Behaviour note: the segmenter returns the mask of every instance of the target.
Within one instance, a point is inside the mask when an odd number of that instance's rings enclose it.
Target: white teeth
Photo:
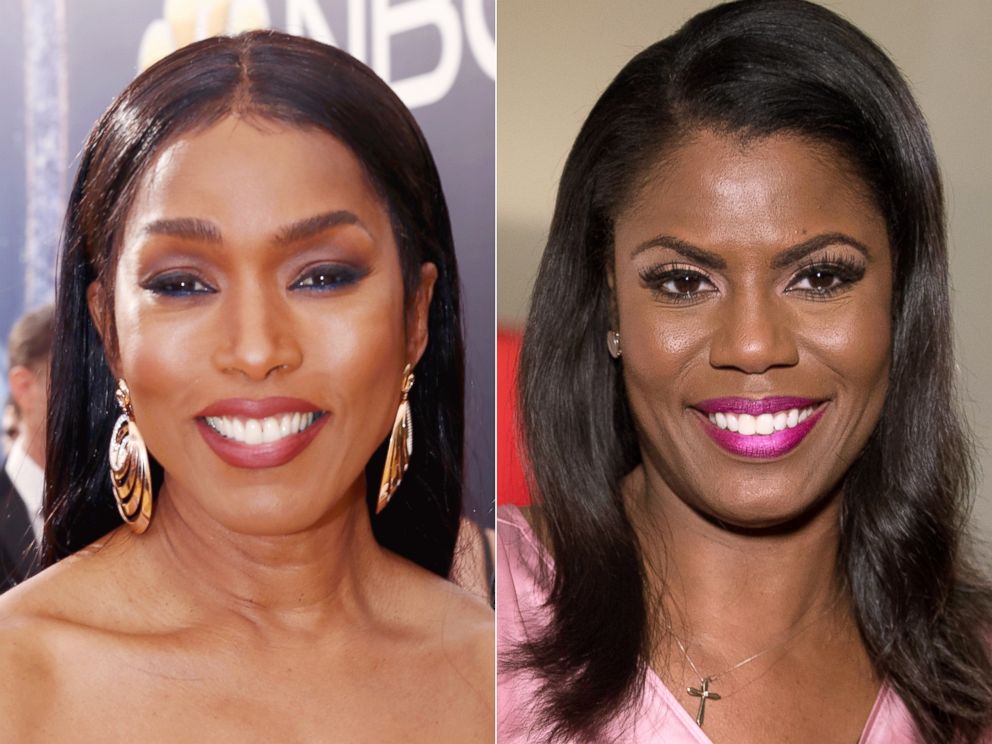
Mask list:
[[[774,418],[773,414],[767,413],[758,416],[756,420],[755,429],[756,433],[760,435],[768,435],[774,432]]]
[[[756,422],[754,416],[747,414],[738,414],[738,433],[745,435],[752,435],[756,433]]]
[[[786,412],[781,411],[774,415],[774,427],[775,431],[780,431],[784,430],[787,426],[787,420],[788,416]]]
[[[263,420],[262,425],[262,439],[263,443],[270,443],[276,441],[281,438],[281,434],[280,425],[277,419],[270,417]]]
[[[801,409],[794,408],[774,413],[767,413],[756,416],[742,413],[738,414],[723,412],[715,412],[708,415],[709,420],[722,430],[726,430],[748,436],[766,436],[790,428],[794,428],[800,423],[806,420],[815,410],[816,405]]]
[[[262,425],[258,420],[250,419],[245,422],[245,443],[252,445],[259,444],[262,442]]]
[[[320,414],[295,412],[262,419],[223,417],[208,417],[204,420],[213,429],[226,438],[249,445],[268,444],[298,433],[306,429],[318,419]]]

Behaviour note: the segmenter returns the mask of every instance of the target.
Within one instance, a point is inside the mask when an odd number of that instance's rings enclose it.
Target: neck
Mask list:
[[[849,603],[843,599],[836,572],[839,537],[839,498],[833,498],[814,515],[791,530],[752,532],[734,531],[707,519],[683,502],[658,478],[653,478],[640,468],[628,478],[627,487],[635,523],[647,527],[639,530],[651,583],[659,590],[673,634],[694,649],[703,673],[718,673],[721,668],[803,632],[825,615],[849,618]]]
[[[153,523],[147,533],[136,538],[152,563],[150,568],[157,573],[156,592],[167,586],[179,603],[171,605],[196,614],[201,622],[207,617],[214,627],[247,623],[255,632],[303,637],[333,628],[354,611],[367,610],[370,585],[381,580],[390,560],[374,539],[364,499],[364,484],[356,484],[329,515],[310,528],[294,534],[267,536],[237,534],[212,520],[195,506],[195,500],[170,491],[167,482],[157,496]]]

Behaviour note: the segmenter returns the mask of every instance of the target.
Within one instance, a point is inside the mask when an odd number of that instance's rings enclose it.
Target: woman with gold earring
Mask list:
[[[489,608],[448,581],[458,531],[462,484],[463,374],[457,271],[447,210],[431,154],[411,114],[380,79],[343,52],[311,41],[263,31],[230,38],[214,38],[183,48],[140,75],[106,112],[87,140],[69,206],[61,267],[49,427],[45,551],[49,569],[4,596],[0,606],[0,727],[9,741],[283,741],[484,742],[493,740],[493,617]]]

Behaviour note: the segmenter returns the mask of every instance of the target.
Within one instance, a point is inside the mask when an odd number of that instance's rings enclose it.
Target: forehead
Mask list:
[[[147,221],[171,217],[202,218],[217,224],[223,233],[269,233],[288,223],[334,209],[350,209],[367,224],[376,223],[379,228],[386,209],[370,184],[361,163],[348,147],[327,132],[316,128],[301,128],[268,120],[247,119],[231,115],[209,126],[180,135],[164,146],[142,177],[126,219],[125,236],[132,236]]]
[[[801,241],[805,236],[825,232],[840,232],[870,238],[867,244],[887,244],[885,221],[870,194],[870,190],[845,158],[831,146],[809,142],[795,135],[781,134],[744,141],[736,137],[703,130],[686,140],[651,167],[628,203],[622,206],[615,221],[615,243],[618,251],[660,234],[671,234],[689,242],[727,251],[773,249]]]

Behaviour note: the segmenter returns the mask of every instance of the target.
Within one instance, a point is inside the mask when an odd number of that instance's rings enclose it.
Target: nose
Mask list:
[[[775,367],[788,367],[798,364],[799,355],[789,308],[777,303],[775,299],[749,292],[740,292],[733,301],[725,304],[718,314],[719,325],[714,334],[709,353],[711,366],[718,368],[731,368],[750,374],[761,374]]]
[[[214,354],[214,365],[222,371],[239,373],[252,381],[261,381],[277,370],[289,371],[298,367],[302,361],[302,352],[289,305],[278,289],[270,290],[255,284],[242,288],[231,288],[226,293],[226,301],[221,308],[222,337]]]

